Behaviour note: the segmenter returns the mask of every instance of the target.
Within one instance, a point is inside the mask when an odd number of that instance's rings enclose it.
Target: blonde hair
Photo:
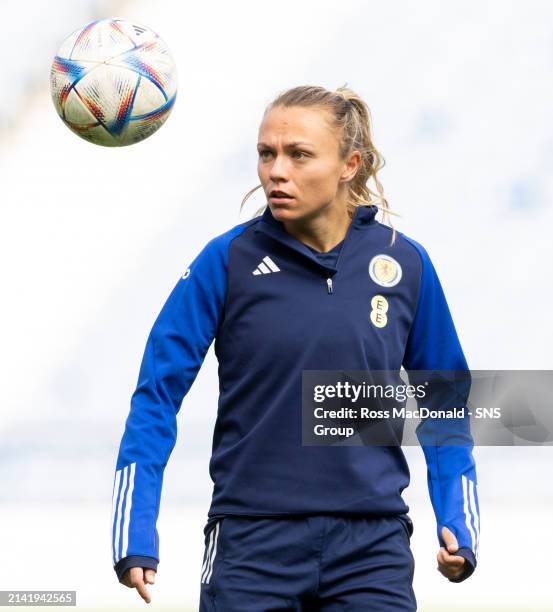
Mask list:
[[[392,230],[391,246],[395,243],[396,232],[389,219],[389,215],[401,216],[392,211],[385,197],[382,185],[376,174],[386,165],[384,158],[373,145],[371,131],[371,120],[369,108],[359,95],[345,85],[332,92],[322,87],[305,85],[292,88],[280,93],[266,108],[264,116],[274,107],[318,107],[329,111],[339,135],[339,153],[341,159],[345,159],[353,151],[359,151],[361,155],[360,165],[353,179],[347,183],[348,194],[347,198],[348,214],[352,217],[357,206],[364,205],[373,205],[383,211],[383,221],[388,221]],[[243,198],[240,209],[253,192],[263,185],[259,184],[249,191]],[[378,194],[371,190],[367,183],[373,177]],[[260,214],[268,207],[265,205],[255,212],[255,217]]]

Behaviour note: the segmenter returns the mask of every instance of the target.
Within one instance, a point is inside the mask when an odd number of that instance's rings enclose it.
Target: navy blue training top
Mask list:
[[[302,370],[460,370],[468,369],[438,276],[425,248],[399,231],[391,246],[391,228],[375,220],[376,206],[358,206],[342,243],[327,253],[319,253],[291,236],[267,208],[263,214],[238,225],[209,241],[178,280],[150,330],[117,459],[113,489],[112,560],[119,578],[131,565],[156,568],[159,560],[159,540],[156,528],[164,469],[177,438],[177,413],[200,368],[212,341],[218,361],[219,395],[209,472],[214,484],[206,531],[221,516],[295,516],[326,513],[351,516],[402,515],[409,511],[401,492],[409,485],[409,470],[401,446],[302,446]],[[425,446],[419,436],[427,464],[429,492],[435,515],[438,541],[443,546],[441,528],[446,525],[456,536],[469,573],[476,565],[480,526],[476,471],[467,422],[456,435],[468,443],[463,446]]]
[[[344,241],[343,240],[340,242],[330,250],[326,252],[320,252],[308,245],[306,245],[315,255],[318,261],[324,265],[327,265],[332,267],[335,266],[340,251]]]

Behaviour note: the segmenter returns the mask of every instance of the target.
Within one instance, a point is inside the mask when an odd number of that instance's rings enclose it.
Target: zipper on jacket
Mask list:
[[[267,221],[259,224],[255,231],[261,231],[267,234],[279,242],[300,253],[305,257],[305,253],[299,247],[299,241],[295,240],[285,232],[280,231]],[[319,262],[315,262],[329,273],[336,274],[339,270],[339,266],[345,249],[348,245],[348,240],[350,235],[356,227],[354,223],[355,215],[351,221],[344,238],[343,243],[334,267],[330,268]],[[333,281],[331,277],[326,277],[327,287],[327,294],[334,294]],[[315,259],[311,257],[310,258],[312,262]]]
[[[343,243],[337,258],[336,265],[336,272],[338,272],[339,264],[347,242],[347,240],[354,227],[353,218],[349,225],[344,238]],[[333,294],[334,292],[333,286],[333,282],[331,277],[327,277],[327,294]]]

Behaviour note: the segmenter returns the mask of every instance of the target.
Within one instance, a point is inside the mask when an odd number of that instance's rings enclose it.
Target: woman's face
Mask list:
[[[340,160],[338,138],[331,126],[329,112],[321,108],[285,107],[274,107],[265,115],[259,129],[258,148],[258,174],[273,215],[279,221],[306,219],[317,214],[330,207],[345,208],[346,184],[355,175],[360,161],[360,152],[352,152],[347,160]],[[283,191],[288,197],[276,197],[272,191]]]

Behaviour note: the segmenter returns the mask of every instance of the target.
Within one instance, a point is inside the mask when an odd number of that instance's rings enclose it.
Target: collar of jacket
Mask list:
[[[353,218],[348,228],[335,266],[325,264],[318,260],[315,254],[302,242],[294,237],[285,230],[284,224],[274,218],[268,205],[262,215],[261,219],[256,225],[254,232],[264,232],[276,240],[308,258],[320,267],[331,271],[336,272],[341,258],[342,253],[346,247],[350,236],[353,229],[364,229],[375,222],[375,216],[378,210],[377,206],[371,205],[361,205],[356,207]]]

